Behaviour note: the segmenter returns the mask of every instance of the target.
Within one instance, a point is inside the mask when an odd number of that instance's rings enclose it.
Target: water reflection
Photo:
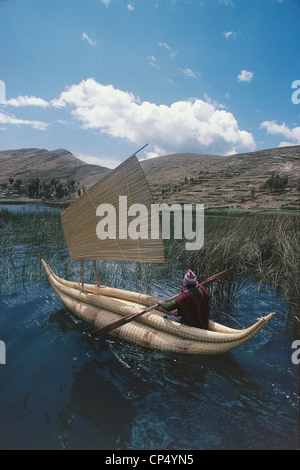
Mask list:
[[[78,418],[82,418],[91,425],[96,433],[98,442],[96,449],[107,449],[124,448],[129,439],[133,416],[131,401],[124,398],[117,384],[105,377],[105,371],[101,370],[101,363],[93,362],[84,364],[80,371],[75,373],[75,381],[73,385],[69,402],[66,405],[67,410],[61,411],[60,416],[60,420],[65,434],[65,438],[69,449],[76,448],[78,443],[73,442],[77,427],[72,425],[75,420],[78,427]],[[114,373],[118,375],[118,382],[122,376],[122,371],[116,369],[116,364],[112,364],[114,369]],[[85,449],[85,443],[79,447]],[[109,367],[108,362],[105,366]]]
[[[152,379],[168,385],[177,393],[181,393],[187,398],[191,398],[194,392],[198,393],[199,387],[205,385],[211,374],[225,381],[233,387],[244,391],[251,389],[251,392],[261,393],[261,387],[253,382],[250,375],[234,357],[231,352],[218,356],[188,355],[159,351],[147,350],[141,347],[122,342],[116,343],[110,341],[109,349],[121,364],[132,371],[134,375],[147,382]]]
[[[68,308],[63,307],[56,312],[48,316],[47,323],[57,323],[58,326],[61,332],[65,334],[72,330],[82,331],[83,327],[83,326],[82,322],[72,315],[67,309]]]

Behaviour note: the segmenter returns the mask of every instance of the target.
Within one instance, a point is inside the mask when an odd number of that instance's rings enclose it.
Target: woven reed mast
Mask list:
[[[97,183],[61,214],[61,220],[70,255],[72,261],[99,260],[109,260],[148,263],[164,263],[164,248],[161,233],[158,239],[151,239],[151,206],[154,202],[150,188],[144,173],[136,156],[133,155]],[[129,223],[134,218],[120,212],[120,196],[127,196],[128,207],[134,204],[143,204],[147,209],[147,223],[139,226],[145,228],[141,233],[141,238],[131,239],[128,235],[124,237],[124,230],[121,239],[119,234],[120,220],[126,216]],[[115,208],[116,234],[115,238],[109,236],[105,239],[99,239],[96,232],[96,228],[101,218],[95,214],[98,206],[104,204],[110,204]]]

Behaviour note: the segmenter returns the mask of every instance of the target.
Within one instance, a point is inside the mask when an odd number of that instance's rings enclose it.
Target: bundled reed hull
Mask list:
[[[179,353],[217,355],[227,352],[251,340],[268,322],[273,317],[274,313],[261,318],[253,325],[247,329],[239,330],[226,327],[210,320],[208,331],[173,322],[165,318],[165,313],[155,309],[110,332],[110,334],[145,347],[170,351]],[[84,292],[79,283],[68,281],[57,276],[42,259],[42,262],[52,287],[66,307],[77,317],[98,329],[120,319],[126,315],[139,312],[157,303],[159,299],[147,295],[115,288],[84,284]]]

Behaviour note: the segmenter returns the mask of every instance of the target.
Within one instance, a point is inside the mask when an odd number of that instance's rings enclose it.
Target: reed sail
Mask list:
[[[96,184],[66,210],[61,216],[64,233],[72,261],[95,260],[109,260],[148,263],[164,263],[164,247],[162,238],[155,239],[151,238],[151,206],[154,202],[151,190],[137,158],[134,154]],[[147,227],[147,233],[141,233],[137,240],[132,239],[127,233],[122,233],[117,237],[109,233],[106,239],[100,240],[97,234],[97,226],[100,218],[96,215],[98,207],[107,204],[115,208],[115,219],[117,228],[122,227],[125,214],[120,212],[120,196],[127,198],[128,205],[141,204],[146,208],[149,220],[145,221],[140,220],[141,231]]]

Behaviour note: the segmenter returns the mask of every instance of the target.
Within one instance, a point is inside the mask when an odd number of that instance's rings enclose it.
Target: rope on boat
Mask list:
[[[68,258],[67,260],[62,263],[62,264],[55,268],[57,270],[58,269],[71,260],[71,258]]]

